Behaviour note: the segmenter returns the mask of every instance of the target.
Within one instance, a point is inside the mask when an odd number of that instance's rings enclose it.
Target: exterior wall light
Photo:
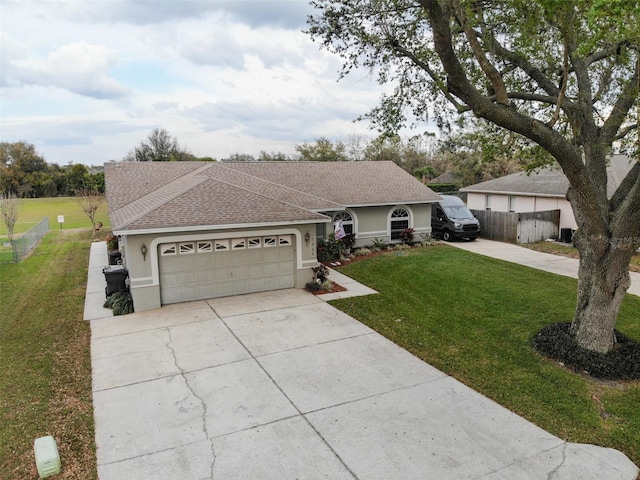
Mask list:
[[[307,245],[309,244],[310,236],[309,232],[306,232],[304,238]]]
[[[143,244],[140,249],[141,252],[143,256],[143,260],[146,261],[146,255],[148,251],[148,250],[145,244]]]

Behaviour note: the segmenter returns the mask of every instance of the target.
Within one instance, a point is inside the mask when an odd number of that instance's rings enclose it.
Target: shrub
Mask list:
[[[312,282],[308,282],[305,286],[305,290],[309,291],[310,292],[315,292],[320,291],[322,285],[314,281]]]
[[[373,252],[368,248],[365,247],[358,249],[354,252],[356,256],[364,256],[368,255]]]
[[[317,252],[317,256],[318,260],[322,262],[327,261],[331,261],[339,259],[343,254],[343,243],[339,240],[337,240],[333,234],[330,234],[328,240],[323,240],[319,242]]]
[[[341,241],[343,246],[343,250],[346,250],[348,253],[352,250],[355,243],[355,235],[353,234],[349,234],[339,240]]]
[[[315,280],[320,283],[323,283],[327,281],[329,273],[329,269],[324,265],[322,264],[317,265],[319,266],[313,267],[312,266],[312,270],[314,274],[314,280]]]
[[[431,244],[433,240],[431,234],[431,233],[424,232],[420,234],[420,238],[421,238],[420,242],[422,246],[430,245]]]
[[[400,237],[402,244],[410,244],[413,242],[414,236],[414,229],[412,228],[409,228],[405,229],[401,232]]]
[[[129,314],[134,312],[133,300],[130,292],[116,292],[108,297],[103,306],[106,308],[112,309],[115,316],[124,315]]]
[[[118,250],[119,246],[118,241],[118,237],[111,234],[108,234],[106,237],[107,246],[108,250]]]
[[[388,245],[384,239],[382,239],[374,238],[374,239],[370,247],[372,249],[370,250],[379,251],[384,250],[386,249]]]

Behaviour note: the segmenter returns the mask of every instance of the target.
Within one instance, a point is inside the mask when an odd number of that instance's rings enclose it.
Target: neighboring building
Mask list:
[[[467,206],[473,210],[490,210],[502,212],[536,212],[554,210],[560,210],[560,229],[567,228],[575,230],[577,227],[571,206],[566,197],[569,184],[568,180],[558,166],[553,167],[546,167],[532,173],[520,172],[462,188],[460,191],[467,193]],[[613,155],[610,160],[610,164],[607,169],[608,179],[608,194],[610,198],[634,164],[630,157],[622,155]]]
[[[448,171],[432,179],[427,182],[427,185],[432,184],[436,185],[445,184],[459,186],[460,182],[458,178],[457,178],[452,171]]]
[[[375,237],[394,243],[405,228],[414,228],[416,234],[431,233],[431,204],[440,197],[392,162],[268,162],[234,163],[208,162],[123,162],[105,164],[106,196],[113,232],[121,237],[120,249],[131,280],[130,287],[136,311],[160,307],[164,304],[286,288],[303,288],[312,278],[311,267],[317,265],[316,242],[333,231],[333,222],[341,220],[346,232],[355,234],[355,246],[368,245]]]

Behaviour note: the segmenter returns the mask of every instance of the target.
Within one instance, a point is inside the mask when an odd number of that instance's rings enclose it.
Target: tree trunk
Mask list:
[[[613,349],[615,342],[614,331],[618,313],[630,283],[629,262],[634,250],[630,243],[619,242],[615,237],[606,238],[602,237],[589,239],[578,230],[574,238],[574,242],[580,253],[580,259],[576,310],[572,322],[571,331],[575,336],[577,343],[582,347],[600,353],[607,353]]]

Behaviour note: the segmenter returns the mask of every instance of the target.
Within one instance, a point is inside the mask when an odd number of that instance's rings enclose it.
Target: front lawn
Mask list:
[[[341,272],[377,290],[381,294],[335,301],[331,303],[424,360],[550,432],[570,442],[591,443],[617,449],[628,455],[631,460],[640,466],[640,382],[601,382],[569,371],[535,353],[530,345],[531,337],[548,324],[571,320],[575,304],[576,280],[489,258],[446,246],[438,246],[411,250],[401,255],[392,253],[356,262],[341,268]],[[640,298],[628,295],[623,305],[617,326],[618,330],[635,339],[640,340]]]
[[[52,230],[28,258],[17,264],[0,265],[0,447],[0,478],[9,480],[38,479],[32,445],[36,438],[51,434],[56,440],[62,461],[62,474],[54,478],[91,480],[97,478],[91,386],[90,339],[90,325],[83,317],[88,262],[92,228],[79,231]]]

